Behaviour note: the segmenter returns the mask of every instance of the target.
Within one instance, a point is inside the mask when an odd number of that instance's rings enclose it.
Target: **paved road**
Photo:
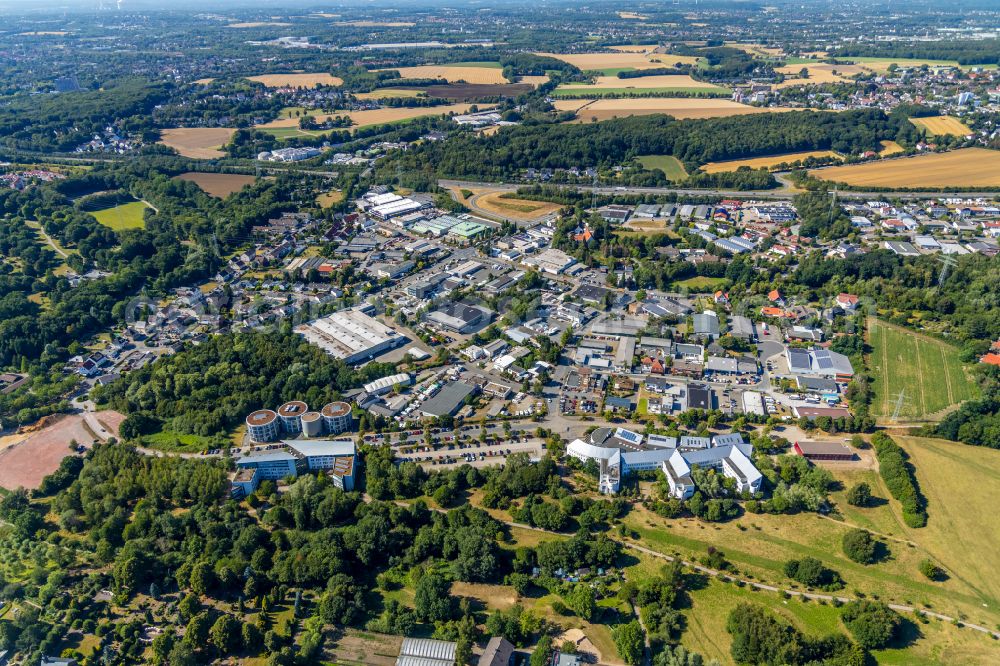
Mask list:
[[[548,183],[552,187],[611,195],[644,194],[658,195],[671,194],[694,197],[731,198],[743,200],[754,199],[788,199],[798,192],[787,187],[782,187],[769,190],[754,190],[750,191],[661,187],[614,187]],[[930,199],[945,196],[946,192],[922,192],[888,191],[881,192],[839,191],[838,198],[866,200],[877,199]],[[489,188],[493,190],[514,191],[519,187],[531,186],[529,183],[492,183],[443,179],[438,181],[439,186],[447,188]],[[1000,191],[965,192],[958,193],[963,197],[976,198],[993,198],[1000,197]],[[495,217],[496,213],[483,213]]]

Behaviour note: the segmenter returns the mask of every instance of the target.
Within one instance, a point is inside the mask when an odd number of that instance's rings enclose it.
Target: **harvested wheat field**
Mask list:
[[[747,159],[705,163],[700,169],[707,173],[734,171],[744,166],[754,169],[769,168],[782,164],[789,164],[802,161],[810,157],[819,158],[826,158],[830,157],[841,158],[838,153],[828,151],[807,151]]]
[[[374,125],[390,123],[421,117],[448,114],[465,114],[473,105],[462,103],[440,106],[407,108],[403,107],[385,108],[357,111],[335,111],[330,114],[326,114],[310,112],[319,122],[323,122],[327,119],[334,116],[349,116],[354,124],[351,129]],[[259,129],[297,128],[299,124],[299,118],[280,118],[258,126]]]
[[[215,173],[189,172],[177,175],[175,179],[193,182],[209,195],[218,198],[224,198],[248,185],[252,185],[256,181],[255,177],[250,175]]]
[[[641,21],[646,20],[650,17],[634,12],[618,11],[618,17],[625,20],[637,20]]]
[[[212,159],[226,155],[220,148],[230,141],[235,129],[231,128],[172,128],[162,130],[160,143],[176,150],[181,156],[197,159]]]
[[[665,67],[676,63],[687,64],[693,64],[698,61],[698,57],[667,54],[649,54],[629,52],[562,54],[540,52],[535,55],[551,57],[571,64],[583,70],[626,69],[647,69]]]
[[[916,117],[909,119],[916,127],[927,131],[927,133],[935,136],[942,135],[964,136],[972,133],[972,130],[959,119],[951,116],[932,116],[930,117]]]
[[[536,220],[558,211],[562,206],[554,203],[514,198],[502,198],[507,192],[497,191],[473,196],[474,204],[485,211],[509,218],[527,221]]]
[[[766,112],[784,111],[786,109],[761,108],[744,105],[725,99],[701,98],[637,98],[633,99],[599,99],[583,105],[576,112],[577,117],[573,122],[588,122],[595,120],[600,121],[618,117],[624,117],[640,115],[667,114],[679,119],[710,118]]]
[[[625,45],[609,46],[608,48],[613,51],[623,53],[650,53],[659,47],[655,44],[651,44],[649,45]]]
[[[528,84],[536,87],[546,83],[551,79],[546,75],[540,75],[536,76],[528,75],[519,77],[518,83]]]
[[[343,80],[324,72],[318,73],[292,73],[259,75],[244,77],[250,80],[259,82],[270,88],[290,87],[295,88],[312,88],[319,84],[333,86],[339,86],[343,84]]]
[[[847,165],[810,171],[810,175],[823,180],[860,186],[914,188],[981,187],[1000,188],[1000,152],[983,148],[965,148],[943,153],[935,153],[855,165]]]
[[[226,28],[239,29],[266,27],[284,27],[292,25],[291,23],[283,22],[241,22],[237,23],[226,24]]]
[[[503,73],[502,69],[493,67],[441,66],[425,65],[423,66],[406,67],[396,68],[402,78],[407,79],[442,79],[452,82],[462,81],[475,84],[504,84],[508,82]]]
[[[412,27],[416,25],[414,22],[400,21],[382,21],[360,20],[354,21],[344,21],[334,22],[333,25],[360,27],[388,27],[392,28],[405,27]]]
[[[881,157],[886,157],[905,152],[905,149],[895,141],[884,140],[879,142],[882,147],[879,153]]]
[[[558,90],[576,90],[580,91],[610,89],[632,89],[680,88],[691,89],[724,90],[724,89],[711,83],[696,80],[687,75],[656,75],[633,78],[619,78],[615,76],[601,76],[595,77],[595,84],[570,83],[559,86]]]
[[[193,81],[194,84],[202,85],[206,85],[210,84],[215,81],[215,78],[209,78],[203,78]]]
[[[355,97],[359,99],[374,99],[397,98],[411,98],[419,96],[425,90],[417,88],[381,88],[369,92],[359,93],[355,93]]]
[[[786,65],[775,70],[789,77],[774,87],[779,89],[794,86],[816,84],[839,83],[851,81],[850,77],[865,72],[864,68],[858,65],[844,64],[837,65],[822,63]],[[808,78],[798,78],[799,73],[804,67],[808,72]]]
[[[79,445],[90,446],[95,440],[102,441],[108,436],[116,436],[123,416],[115,411],[104,411],[91,414],[78,414],[49,417],[38,424],[38,429],[14,444],[0,450],[0,487],[12,490],[21,487],[33,489],[38,487],[43,478],[56,470],[63,458],[71,454],[69,443],[75,440]]]

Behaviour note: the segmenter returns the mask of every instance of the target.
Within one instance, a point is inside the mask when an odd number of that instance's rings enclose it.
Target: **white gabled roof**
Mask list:
[[[615,455],[620,453],[619,449],[592,445],[580,439],[576,439],[567,446],[567,454],[582,458],[588,458],[598,460],[611,460]]]

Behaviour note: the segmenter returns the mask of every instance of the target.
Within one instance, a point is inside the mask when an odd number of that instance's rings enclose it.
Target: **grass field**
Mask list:
[[[702,276],[690,278],[685,280],[674,282],[675,288],[686,288],[692,291],[699,292],[713,292],[719,289],[725,288],[730,282],[725,278],[717,278]]]
[[[910,157],[852,165],[839,166],[810,171],[810,175],[818,179],[855,186],[930,188],[957,187],[1000,187],[1000,152],[983,148],[963,148],[958,150],[941,153],[930,153]]]
[[[468,83],[485,84],[503,84],[508,83],[507,79],[503,76],[502,69],[493,66],[471,65],[467,66],[445,65],[422,65],[424,66],[402,67],[397,69],[403,79],[444,79],[450,82],[456,82],[463,81]]]
[[[270,88],[286,87],[299,88],[312,88],[319,84],[333,86],[339,86],[343,84],[343,80],[324,72],[317,73],[291,73],[258,75],[245,77],[250,80],[259,82]]]
[[[909,119],[917,128],[925,130],[929,134],[935,136],[943,135],[964,136],[972,133],[972,130],[959,119],[951,116],[931,116],[929,117],[916,117]]]
[[[760,108],[740,104],[727,99],[699,98],[654,98],[610,99],[605,98],[590,101],[580,100],[557,100],[555,107],[561,110],[575,110],[576,114],[575,122],[586,122],[606,120],[617,117],[658,114],[668,114],[678,119],[722,117],[764,112],[774,112],[780,110],[773,108]]]
[[[621,79],[617,75],[597,76],[593,84],[570,83],[561,85],[553,92],[553,96],[590,94],[599,95],[618,94],[638,94],[652,92],[685,92],[689,93],[729,95],[731,91],[727,88],[696,80],[686,75],[660,75]]]
[[[134,201],[101,210],[88,211],[99,223],[110,228],[115,231],[143,228],[145,224],[144,213],[149,207],[144,202]]]
[[[344,196],[343,192],[338,190],[334,190],[329,192],[323,193],[317,196],[316,201],[321,208],[327,208],[343,200]]]
[[[176,179],[188,181],[194,183],[211,196],[218,198],[224,198],[248,185],[252,185],[257,179],[253,176],[249,175],[214,173],[188,172],[176,176]]]
[[[873,405],[874,414],[883,417],[890,417],[895,409],[898,395],[903,391],[904,397],[900,417],[902,421],[927,419],[953,405],[978,396],[978,389],[959,360],[957,348],[940,341],[870,317],[868,325],[869,343],[873,349],[868,362],[875,380],[873,386],[876,395]]]
[[[688,175],[684,166],[676,157],[665,155],[644,155],[637,158],[644,168],[650,170],[655,169],[659,169],[664,172],[665,176],[672,181],[681,181],[687,179]]]
[[[175,149],[181,156],[197,159],[212,159],[226,155],[220,148],[229,142],[236,129],[230,128],[173,128],[162,130],[160,143]]]
[[[808,151],[804,152],[792,153],[748,159],[706,163],[700,168],[704,171],[710,173],[734,171],[744,166],[754,169],[769,168],[782,164],[790,164],[802,161],[810,157],[820,158],[833,157],[840,158],[841,156],[832,151]]]
[[[784,598],[777,594],[710,580],[705,586],[690,593],[691,607],[686,613],[688,626],[680,641],[683,645],[707,658],[713,658],[726,665],[735,664],[729,650],[731,642],[725,626],[728,613],[740,603],[751,603],[761,605],[790,622],[799,630],[813,638],[834,633],[848,633],[839,616],[839,610],[832,605]],[[877,664],[902,664],[918,666],[937,664],[992,664],[1000,657],[1000,644],[979,632],[963,629],[938,621],[918,625],[913,621],[904,633],[905,648],[898,646],[872,652]]]

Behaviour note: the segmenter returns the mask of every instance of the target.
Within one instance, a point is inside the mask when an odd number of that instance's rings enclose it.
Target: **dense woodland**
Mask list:
[[[851,154],[878,149],[880,140],[899,137],[904,130],[900,122],[877,111],[862,110],[837,113],[800,111],[777,114],[765,113],[725,118],[677,121],[667,116],[640,116],[593,123],[557,125],[546,124],[524,125],[507,129],[491,136],[460,135],[447,142],[433,142],[393,156],[380,170],[387,179],[402,169],[410,180],[450,177],[501,181],[527,168],[611,167],[639,155],[672,155],[681,160],[690,172],[706,162],[800,151],[830,150]],[[477,160],[466,159],[469,154],[477,154]]]
[[[953,60],[962,65],[986,65],[1000,63],[1000,40],[995,39],[975,40],[970,39],[958,41],[887,41],[860,43],[839,47],[831,51],[831,57],[846,57],[850,56],[939,60]]]
[[[394,372],[394,365],[373,363],[357,370],[308,343],[286,325],[282,330],[269,333],[246,333],[211,336],[206,342],[147,366],[108,386],[95,390],[95,398],[129,415],[121,434],[128,438],[165,428],[171,431],[204,436],[223,435],[242,421],[249,412],[266,407],[273,408],[290,400],[303,400],[317,409],[340,396],[342,392]]]

